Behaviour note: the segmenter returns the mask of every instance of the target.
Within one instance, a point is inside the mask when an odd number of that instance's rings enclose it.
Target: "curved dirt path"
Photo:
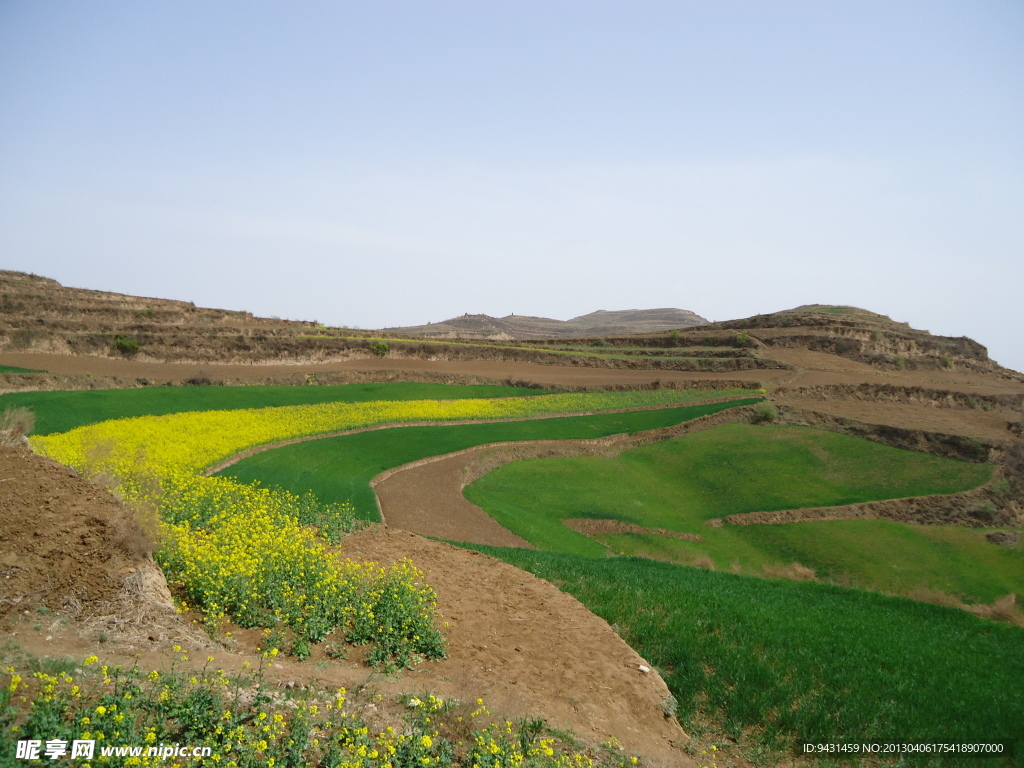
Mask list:
[[[447,540],[506,547],[535,548],[532,544],[502,526],[479,507],[466,499],[462,492],[466,467],[480,452],[472,449],[440,457],[427,463],[420,462],[397,468],[402,471],[390,475],[388,479],[372,481],[382,518],[389,526],[423,535]]]
[[[413,462],[383,472],[371,481],[383,518],[389,525],[426,536],[486,545],[534,548],[528,542],[500,525],[483,510],[464,497],[463,488],[474,480],[504,464],[530,458],[570,456],[615,456],[634,447],[707,429],[723,424],[749,421],[752,406],[744,406],[702,417],[676,425],[632,434],[622,434],[593,439],[522,441],[489,444]]]

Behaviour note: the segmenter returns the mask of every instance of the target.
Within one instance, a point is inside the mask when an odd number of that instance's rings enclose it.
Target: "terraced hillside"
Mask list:
[[[192,303],[65,287],[51,279],[17,272],[0,271],[0,351],[69,354],[145,360],[246,363],[275,361],[302,362],[356,359],[382,354],[376,345],[383,341],[392,355],[416,357],[530,359],[547,362],[553,354],[498,345],[480,349],[478,344],[427,344],[398,331],[367,331],[326,327],[314,321],[295,321],[254,317],[251,313],[198,307]],[[470,337],[504,339],[525,337],[534,338],[656,330],[698,324],[705,320],[685,310],[641,310],[621,312],[599,312],[565,323],[536,317],[504,324],[513,332],[491,331]],[[430,333],[422,335],[457,338],[460,334]]]

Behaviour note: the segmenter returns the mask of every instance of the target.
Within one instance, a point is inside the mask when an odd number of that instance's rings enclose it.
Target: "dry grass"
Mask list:
[[[210,639],[184,622],[174,606],[163,575],[154,562],[150,561],[126,577],[117,598],[92,605],[85,616],[79,615],[80,626],[84,634],[107,638],[122,643],[137,644],[147,641],[171,642],[198,647],[209,645]]]
[[[1012,593],[996,599],[990,604],[966,604],[957,597],[949,593],[924,587],[917,587],[905,596],[911,599],[964,610],[980,617],[1013,624],[1024,628],[1024,611],[1017,602],[1017,595]]]
[[[27,437],[35,426],[35,416],[32,411],[24,407],[8,406],[0,417],[0,445],[12,446],[17,445],[27,445]]]
[[[1024,627],[1024,611],[1017,603],[1016,594],[1012,593],[993,601],[992,605],[968,606],[967,610],[977,615],[999,621],[1003,621]]]
[[[786,579],[796,581],[813,581],[817,579],[816,572],[812,569],[797,562],[787,564],[771,564],[763,566],[763,573],[764,577],[774,579]]]

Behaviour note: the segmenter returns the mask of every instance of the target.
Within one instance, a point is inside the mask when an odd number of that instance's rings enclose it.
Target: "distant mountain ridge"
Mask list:
[[[607,311],[601,310],[564,321],[549,318],[515,315],[497,318],[482,314],[467,314],[439,322],[419,326],[397,327],[382,329],[390,333],[427,338],[516,340],[586,337],[640,333],[651,333],[691,327],[709,323],[706,319],[689,310],[670,308]]]

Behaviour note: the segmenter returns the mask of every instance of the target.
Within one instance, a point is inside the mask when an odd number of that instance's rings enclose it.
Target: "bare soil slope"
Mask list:
[[[150,542],[129,512],[107,492],[94,486],[69,469],[24,449],[0,446],[0,619],[13,611],[37,610],[42,607],[53,612],[72,605],[113,599],[121,589],[124,579],[147,562]]]

